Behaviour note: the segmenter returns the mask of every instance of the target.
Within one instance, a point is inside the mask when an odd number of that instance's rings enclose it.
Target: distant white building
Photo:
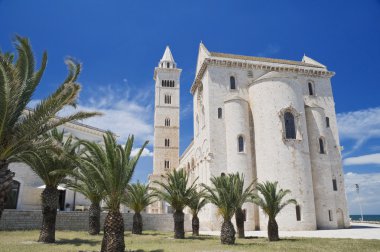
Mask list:
[[[177,67],[169,48],[166,48],[163,58],[155,69],[155,120],[154,169],[149,181],[157,179],[171,169],[185,168],[193,180],[199,176],[198,183],[210,184],[210,178],[225,173],[243,172],[247,183],[257,179],[258,182],[269,181],[279,181],[279,187],[292,190],[291,196],[297,200],[298,206],[288,205],[278,216],[279,227],[283,230],[307,230],[344,228],[350,226],[346,200],[335,108],[330,79],[334,74],[323,65],[305,55],[301,61],[282,60],[209,52],[201,42],[199,49],[195,79],[190,91],[193,96],[194,128],[194,139],[180,157],[178,153],[179,141],[179,79],[181,71]],[[267,218],[254,204],[246,204],[244,208],[246,215],[246,226],[247,230],[266,229]],[[215,207],[209,204],[200,213],[201,228],[208,230],[219,230],[220,220]],[[152,213],[162,213],[166,211],[165,204],[159,202],[148,209]]]
[[[43,181],[30,169],[30,167],[23,163],[13,163],[9,166],[11,171],[15,172],[15,175],[11,191],[8,195],[5,209],[32,210],[41,210],[41,194],[45,185]],[[84,140],[88,140],[96,142],[103,142],[103,135],[105,131],[83,124],[76,122],[71,122],[57,128],[61,131],[64,130],[67,135],[73,135],[73,136]],[[90,201],[81,194],[67,189],[60,185],[59,188],[59,201],[58,208],[61,210],[66,210],[66,205],[71,211],[76,208],[81,210],[86,209],[90,206]]]

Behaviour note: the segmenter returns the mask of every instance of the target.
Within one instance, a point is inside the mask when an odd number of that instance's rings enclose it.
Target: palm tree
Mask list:
[[[68,174],[71,178],[65,181],[66,187],[80,193],[90,200],[91,204],[89,210],[89,231],[88,231],[90,235],[96,235],[100,233],[100,221],[101,209],[100,204],[101,200],[105,197],[105,191],[102,191],[96,184],[94,178],[96,175],[92,169],[85,165],[82,165],[81,161],[81,157],[78,157],[78,167]]]
[[[221,231],[221,244],[235,244],[235,230],[231,220],[237,209],[240,206],[248,199],[244,197],[237,196],[240,192],[241,181],[244,185],[244,179],[241,178],[239,174],[229,174],[216,177],[212,177],[210,180],[213,187],[202,184],[205,189],[207,193],[205,197],[209,202],[215,205],[218,209],[219,214],[222,216],[223,220]],[[250,186],[243,192],[248,194]]]
[[[66,60],[69,70],[68,76],[58,88],[55,92],[45,99],[41,100],[35,108],[31,110],[26,110],[26,106],[30,102],[46,68],[47,60],[47,53],[44,52],[39,70],[35,70],[35,59],[28,39],[16,36],[15,45],[18,56],[16,61],[12,53],[0,53],[0,219],[4,208],[6,196],[10,189],[14,175],[8,168],[9,164],[17,161],[16,156],[31,149],[43,148],[49,145],[48,139],[38,137],[43,134],[67,122],[84,119],[98,114],[80,112],[67,116],[59,118],[55,116],[66,106],[75,106],[80,89],[80,85],[76,82],[81,69],[81,65],[71,59]]]
[[[243,238],[245,237],[244,230],[244,220],[245,218],[243,210],[242,211],[243,204],[247,202],[251,202],[252,197],[254,194],[254,185],[255,181],[251,182],[244,190],[244,174],[241,175],[238,173],[232,175],[233,183],[235,184],[234,186],[234,190],[236,198],[236,203],[235,208],[236,206],[235,217],[236,224],[238,231],[238,236],[239,238]]]
[[[174,239],[185,239],[184,224],[184,215],[183,210],[188,204],[191,196],[196,190],[195,184],[196,180],[189,186],[189,176],[183,168],[178,170],[174,170],[170,173],[165,176],[166,180],[164,182],[158,181],[153,181],[160,189],[156,188],[154,189],[157,195],[160,199],[169,203],[174,210],[173,216],[174,222]]]
[[[60,183],[62,183],[67,173],[73,170],[76,166],[75,162],[69,156],[76,156],[77,143],[74,142],[72,136],[68,136],[65,141],[64,131],[58,132],[58,129],[54,129],[49,133],[45,134],[44,137],[52,140],[53,146],[48,149],[38,149],[25,152],[19,156],[19,160],[29,165],[32,170],[45,184],[45,188],[41,195],[43,220],[39,238],[39,242],[51,243],[55,243],[55,229],[59,192],[57,188]],[[64,172],[52,173],[59,170]]]
[[[192,215],[192,234],[195,236],[199,236],[199,221],[198,214],[201,209],[208,203],[206,199],[203,197],[205,197],[205,193],[204,195],[203,191],[199,192],[195,191],[190,197],[188,204],[189,209],[190,208]]]
[[[126,206],[134,211],[132,233],[135,234],[142,234],[143,227],[143,223],[141,213],[145,208],[154,202],[154,198],[155,194],[151,193],[151,188],[147,185],[142,184],[138,182],[136,184],[128,185],[127,189],[127,193],[124,202]]]
[[[108,211],[104,225],[104,233],[101,250],[103,252],[120,252],[125,250],[124,237],[124,221],[120,210],[120,206],[124,197],[127,188],[141,154],[148,142],[146,141],[135,156],[131,157],[131,152],[133,147],[134,139],[133,135],[129,137],[124,147],[117,143],[116,139],[110,131],[103,136],[104,142],[100,144],[89,141],[80,141],[83,147],[85,152],[83,157],[81,163],[86,166],[94,172],[93,181],[100,190],[105,192],[105,196],[104,200]]]
[[[285,196],[291,192],[290,190],[286,190],[282,189],[277,190],[278,182],[270,182],[269,181],[262,183],[258,183],[256,187],[263,197],[256,195],[253,199],[254,203],[260,207],[265,212],[269,219],[268,222],[268,237],[269,241],[279,241],[278,229],[278,225],[275,219],[277,215],[283,208],[289,204],[297,204],[297,201],[294,199],[290,199],[283,201]]]

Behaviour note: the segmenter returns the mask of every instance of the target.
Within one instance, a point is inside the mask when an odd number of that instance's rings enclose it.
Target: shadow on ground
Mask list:
[[[101,241],[98,241],[86,239],[75,238],[73,239],[60,239],[56,241],[56,244],[68,244],[76,246],[80,246],[83,245],[83,244],[92,246],[96,246],[101,244]]]
[[[137,249],[139,250],[134,250],[130,252],[164,252],[164,250],[162,249],[152,250],[146,251],[148,250]]]
[[[372,229],[374,228],[379,229],[379,227],[373,226],[365,226],[359,225],[361,226],[357,225],[351,225],[350,229]]]

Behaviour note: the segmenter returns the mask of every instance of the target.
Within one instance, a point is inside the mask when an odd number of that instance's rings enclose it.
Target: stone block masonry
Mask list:
[[[0,230],[21,230],[40,229],[42,221],[42,214],[40,210],[31,210],[27,211],[15,210],[5,210],[0,221]],[[69,212],[63,211],[57,213],[56,230],[88,231],[88,212],[81,212],[75,211]],[[172,214],[142,214],[143,221],[144,225],[143,230],[167,231],[174,231],[174,224]],[[132,229],[133,213],[123,213],[125,231],[129,231]],[[191,231],[191,216],[185,214],[185,231]],[[107,213],[101,213],[101,229],[103,229],[104,221]]]

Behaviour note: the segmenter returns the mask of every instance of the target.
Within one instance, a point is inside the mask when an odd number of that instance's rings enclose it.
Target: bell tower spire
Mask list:
[[[176,64],[173,57],[170,49],[169,46],[166,46],[166,48],[162,58],[161,59],[159,63],[159,67],[164,68],[176,68]]]
[[[177,66],[170,49],[168,45],[162,57],[154,71],[155,89],[155,103],[154,126],[154,141],[153,168],[153,172],[149,177],[149,181],[162,181],[162,175],[178,167],[179,163],[179,123],[180,101],[180,75],[182,70],[177,68]],[[166,202],[158,201],[148,207],[148,213],[168,213],[169,207]]]

